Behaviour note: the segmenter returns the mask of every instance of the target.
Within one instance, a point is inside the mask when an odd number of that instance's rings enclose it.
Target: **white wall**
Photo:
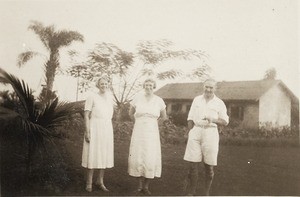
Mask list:
[[[247,104],[244,109],[244,119],[242,123],[244,128],[246,128],[257,129],[259,126],[259,105],[256,103],[252,103],[254,104]]]
[[[290,126],[291,120],[291,100],[288,96],[284,91],[281,86],[277,85],[273,87],[268,91],[260,98],[259,105],[259,121],[260,123],[264,123],[268,122],[272,123],[272,126]]]

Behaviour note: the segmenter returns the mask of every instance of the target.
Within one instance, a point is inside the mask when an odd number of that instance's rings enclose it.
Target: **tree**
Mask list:
[[[267,80],[274,80],[276,78],[277,72],[275,68],[273,67],[271,68],[269,68],[269,69],[265,71],[264,78],[262,79]]]
[[[90,82],[95,81],[97,77],[105,74],[109,76],[111,80],[111,89],[118,109],[120,109],[129,102],[132,98],[141,88],[142,81],[147,77],[152,77],[159,80],[174,79],[178,77],[188,77],[192,78],[197,77],[207,77],[210,68],[205,62],[206,55],[205,52],[198,50],[172,50],[173,43],[167,40],[160,40],[156,41],[142,41],[137,44],[136,51],[133,53],[125,51],[114,45],[109,43],[104,43],[96,44],[96,46],[88,55],[87,61],[81,64],[80,70],[78,70],[78,65],[71,66],[67,73],[75,77],[81,76],[80,89],[83,90],[90,87]],[[186,61],[194,59],[200,60],[200,62],[193,70],[188,73],[184,72],[180,69],[175,69],[172,65],[175,59],[183,60]]]
[[[56,129],[63,126],[67,120],[73,119],[75,114],[79,113],[81,110],[75,104],[63,102],[59,102],[57,97],[50,100],[46,103],[37,102],[32,93],[33,92],[24,81],[19,79],[0,68],[0,83],[11,85],[15,93],[17,97],[5,97],[10,101],[8,105],[4,105],[0,106],[0,120],[11,123],[13,125],[17,124],[19,119],[21,128],[16,131],[7,131],[10,132],[18,132],[17,136],[25,136],[24,140],[26,141],[27,147],[27,171],[30,175],[33,155],[40,146],[44,147],[44,140],[50,140],[55,137],[61,137],[59,133]],[[6,92],[2,95],[8,94]]]
[[[79,41],[83,42],[85,37],[76,31],[59,30],[55,30],[54,25],[49,26],[45,26],[41,23],[36,21],[32,21],[28,28],[28,29],[33,31],[39,37],[43,44],[49,52],[49,56],[45,64],[45,76],[46,90],[51,92],[53,88],[54,79],[56,74],[59,67],[59,51],[61,48],[69,46],[73,41]],[[26,52],[21,53],[18,57],[18,61],[17,65],[20,67],[24,65],[27,62],[34,56],[38,55],[39,53],[31,50],[27,50]]]

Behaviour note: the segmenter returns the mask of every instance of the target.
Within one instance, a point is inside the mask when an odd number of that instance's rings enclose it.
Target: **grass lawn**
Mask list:
[[[18,143],[13,141],[1,140],[1,192],[2,196],[22,195],[35,195],[39,196],[43,195],[92,196],[108,195],[113,196],[119,196],[124,195],[126,196],[137,195],[132,192],[136,189],[137,184],[137,180],[127,174],[127,162],[129,147],[129,140],[125,139],[121,142],[115,142],[115,167],[106,171],[105,181],[107,186],[112,192],[106,193],[96,189],[92,193],[88,193],[84,190],[85,184],[85,171],[81,166],[82,134],[74,135],[68,139],[59,141],[60,154],[57,150],[49,149],[49,154],[56,155],[61,154],[63,159],[58,160],[54,159],[37,160],[34,166],[33,176],[29,179],[25,177],[25,162],[24,151]],[[275,195],[300,196],[300,147],[262,147],[221,145],[219,154],[218,165],[215,170],[215,177],[212,188],[212,195],[232,196],[239,195],[260,196],[264,195],[273,196]],[[163,163],[162,177],[154,180],[150,183],[150,189],[153,195],[160,196],[169,195],[167,196],[183,195],[182,184],[185,174],[183,157],[185,145],[167,145],[162,147]],[[201,173],[197,195],[203,195],[203,186],[204,180],[203,167],[201,164]],[[47,184],[50,178],[60,184],[59,185]]]

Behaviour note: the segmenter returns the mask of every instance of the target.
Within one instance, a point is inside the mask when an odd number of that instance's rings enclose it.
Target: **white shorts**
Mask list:
[[[201,162],[203,157],[203,159],[204,163],[209,165],[216,166],[217,164],[217,159],[219,147],[219,135],[217,127],[215,127],[203,128],[194,126],[189,132],[188,136],[188,140],[184,157],[184,160],[192,162]]]

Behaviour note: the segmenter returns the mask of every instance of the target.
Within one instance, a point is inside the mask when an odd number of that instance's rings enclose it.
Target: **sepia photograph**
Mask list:
[[[69,0],[0,0],[0,106],[0,196],[6,197],[15,196],[300,196],[300,131],[299,126],[300,66],[300,2],[296,0]]]

